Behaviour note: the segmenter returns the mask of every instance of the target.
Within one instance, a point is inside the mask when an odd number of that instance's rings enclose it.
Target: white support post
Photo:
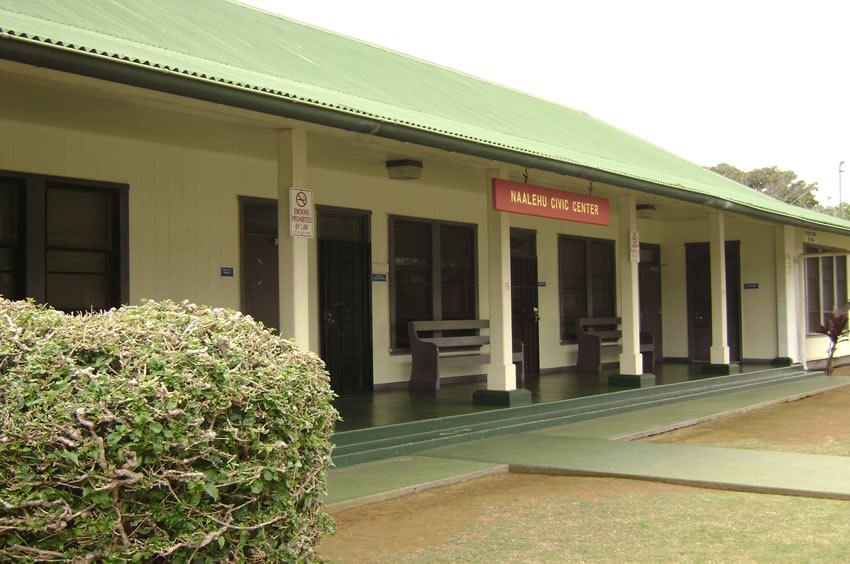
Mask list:
[[[310,281],[309,270],[309,240],[305,237],[291,237],[290,232],[290,187],[307,188],[307,156],[306,133],[302,128],[278,131],[278,238],[280,317],[280,334],[287,338],[293,338],[298,345],[305,350],[311,350],[310,335],[309,296]]]
[[[484,404],[513,405],[531,402],[531,393],[527,390],[516,388],[516,368],[512,361],[512,316],[510,252],[510,225],[507,213],[495,210],[493,194],[493,178],[507,178],[507,172],[503,169],[490,169],[486,173],[487,212],[488,282],[490,333],[490,362],[487,373],[487,390],[477,390],[473,396],[474,403]]]
[[[712,344],[710,350],[710,362],[714,365],[730,365],[730,351],[728,346],[726,273],[725,252],[725,218],[722,212],[715,212],[710,214],[710,250],[712,329]]]
[[[640,330],[639,309],[639,280],[638,275],[639,257],[632,256],[632,239],[633,235],[639,238],[636,216],[636,197],[630,194],[622,196],[619,200],[619,234],[622,247],[618,257],[621,303],[622,352],[619,357],[620,375],[641,375],[643,371],[643,365],[639,337]]]
[[[795,228],[790,226],[775,226],[775,265],[777,309],[777,361],[788,362],[795,362],[799,355],[798,344],[797,291],[797,278],[794,266],[795,246]]]
[[[487,383],[487,390],[509,391],[516,389],[516,376],[515,367],[512,363],[512,318],[510,256],[510,231],[507,213],[494,210],[493,203],[492,180],[498,177],[500,172],[504,173],[498,169],[488,170],[487,179],[488,229],[487,234],[488,240],[490,344],[491,363],[488,368]]]
[[[793,270],[795,271],[795,278],[797,281],[798,292],[796,297],[797,311],[797,319],[803,321],[796,330],[798,347],[799,359],[804,371],[808,369],[807,326],[807,296],[806,263],[805,258],[799,255],[795,255]]]

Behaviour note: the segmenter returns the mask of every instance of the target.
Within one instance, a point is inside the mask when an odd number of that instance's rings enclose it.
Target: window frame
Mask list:
[[[473,316],[476,320],[480,314],[479,304],[480,298],[478,247],[478,225],[471,223],[398,215],[390,215],[388,219],[389,285],[390,308],[389,315],[390,347],[390,354],[404,354],[409,353],[410,349],[396,343],[397,323],[396,282],[396,254],[395,227],[397,222],[413,222],[430,225],[431,247],[431,260],[430,264],[431,286],[431,303],[433,320],[443,320],[442,305],[441,250],[440,226],[447,226],[461,227],[470,229],[472,236],[472,246],[473,254],[472,259],[474,306]]]
[[[824,256],[806,257],[804,278],[805,282],[804,294],[806,298],[805,314],[806,318],[806,329],[807,335],[814,336],[819,335],[815,331],[816,326],[812,326],[810,316],[815,312],[819,313],[818,325],[825,324],[827,315],[833,311],[840,301],[839,283],[843,277],[844,287],[844,302],[848,301],[848,273],[847,268],[848,264],[847,255],[848,251],[812,245],[805,245],[803,250],[804,254],[815,253],[835,253],[836,256]],[[831,261],[831,271],[832,295],[831,299],[833,307],[827,311],[824,306],[825,261]],[[810,302],[810,261],[817,261],[817,287],[818,305],[815,310]],[[839,258],[844,263],[843,276],[839,275]]]
[[[561,344],[575,344],[577,340],[570,337],[567,331],[567,323],[570,319],[574,322],[577,317],[593,317],[593,286],[594,278],[592,266],[593,260],[591,249],[594,244],[603,243],[610,246],[611,256],[610,271],[613,277],[610,286],[613,311],[605,317],[616,317],[617,301],[617,267],[616,262],[617,242],[613,239],[587,237],[565,234],[558,234],[557,246],[558,266],[559,321],[559,335]],[[581,241],[584,245],[584,279],[585,311],[582,315],[565,319],[563,303],[564,297],[564,282],[565,266],[561,258],[562,241]]]
[[[50,187],[108,192],[114,198],[113,231],[115,239],[112,250],[116,265],[109,279],[110,299],[116,306],[129,303],[129,185],[70,177],[12,171],[0,169],[0,177],[10,179],[21,183],[23,236],[23,283],[24,295],[42,303],[46,303],[47,291],[47,224],[47,192]]]

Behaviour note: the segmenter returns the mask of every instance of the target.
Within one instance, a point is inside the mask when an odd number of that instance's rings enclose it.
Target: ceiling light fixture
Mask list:
[[[636,217],[643,219],[649,219],[653,218],[656,210],[655,206],[651,204],[637,204],[636,207]]]
[[[420,178],[422,173],[423,165],[422,161],[410,159],[386,160],[386,167],[389,178],[395,180],[415,180]]]

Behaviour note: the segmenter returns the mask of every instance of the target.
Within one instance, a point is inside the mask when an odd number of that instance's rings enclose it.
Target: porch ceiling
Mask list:
[[[45,125],[53,127],[183,146],[258,158],[276,159],[272,125],[249,119],[175,104],[168,100],[141,96],[137,89],[116,86],[89,79],[82,81],[68,80],[69,76],[42,70],[36,73],[18,72],[21,65],[0,62],[0,119]]]
[[[173,95],[153,93],[140,89],[4,61],[0,62],[0,119],[180,146],[267,160],[277,160],[275,130],[295,126],[294,121],[283,118],[223,107],[204,102],[182,99]],[[320,168],[386,178],[385,161],[399,158],[418,158],[426,161],[425,181],[460,189],[479,191],[483,190],[482,171],[487,162],[481,159],[319,126],[311,126],[308,155],[311,164]]]

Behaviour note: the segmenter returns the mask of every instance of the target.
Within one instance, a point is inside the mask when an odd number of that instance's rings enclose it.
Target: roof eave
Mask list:
[[[850,236],[850,229],[778,214],[715,197],[554,159],[529,154],[518,151],[353,114],[333,108],[318,106],[261,92],[121,60],[107,58],[97,54],[0,34],[0,58],[16,62],[118,83],[326,126],[444,150],[612,185],[779,223]]]

